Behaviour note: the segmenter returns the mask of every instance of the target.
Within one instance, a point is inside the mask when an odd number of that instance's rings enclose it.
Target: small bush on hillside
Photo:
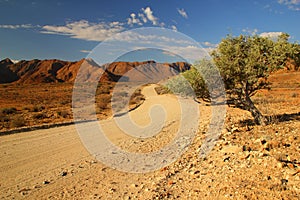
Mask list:
[[[161,85],[157,87],[155,87],[156,94],[157,93],[159,95],[161,95],[171,93],[168,89],[167,87]]]
[[[26,106],[22,107],[22,110],[25,110],[30,111],[32,109],[30,107]]]
[[[66,111],[57,111],[57,114],[62,117],[65,118],[67,118],[69,115],[70,114]]]
[[[45,107],[41,105],[37,105],[33,107],[32,111],[35,112],[39,112],[45,109]]]
[[[294,98],[298,97],[298,94],[297,93],[293,93],[291,96]]]
[[[17,109],[13,107],[9,107],[11,108],[3,108],[1,111],[1,113],[6,114],[13,114],[17,113]]]
[[[9,122],[9,118],[6,114],[0,113],[0,122]]]
[[[26,125],[26,123],[25,119],[21,116],[14,116],[16,117],[12,118],[10,125],[11,128],[16,128],[21,127]]]
[[[32,118],[37,119],[43,119],[47,118],[47,115],[44,113],[38,113],[32,116],[34,117]]]

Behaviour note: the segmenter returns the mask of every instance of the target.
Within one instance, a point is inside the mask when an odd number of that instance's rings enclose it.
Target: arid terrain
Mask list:
[[[300,199],[300,72],[281,72],[271,76],[272,90],[262,90],[254,96],[254,101],[264,115],[268,116],[271,122],[268,126],[254,125],[250,113],[236,108],[228,107],[225,125],[221,135],[214,148],[207,157],[199,159],[199,149],[205,136],[211,115],[211,106],[203,102],[199,104],[201,116],[197,134],[189,148],[178,160],[166,167],[149,173],[131,173],[121,172],[111,168],[98,161],[86,150],[77,133],[75,125],[64,126],[5,135],[0,136],[0,199],[161,199]],[[25,85],[17,84],[6,84],[0,85],[1,95],[0,102],[1,108],[16,108],[2,110],[1,121],[1,130],[5,131],[15,127],[15,118],[24,117],[26,126],[44,123],[71,121],[71,83],[42,83]],[[147,114],[148,108],[158,103],[165,104],[168,115],[166,125],[158,135],[149,139],[143,139],[133,138],[123,134],[116,128],[110,118],[100,122],[111,134],[106,135],[117,145],[131,152],[152,152],[159,149],[171,141],[178,127],[180,114],[178,107],[173,95],[169,94],[158,95],[154,92],[157,85],[147,85],[138,92],[140,98],[144,98],[141,105],[129,114],[141,124],[150,123]],[[109,96],[112,85],[102,82],[99,99],[104,99],[104,95]],[[110,112],[98,112],[99,118],[106,119]],[[43,119],[38,123],[38,115],[44,115]]]
[[[76,62],[72,62],[57,60],[37,60],[21,61],[15,64],[8,58],[0,62],[0,96],[0,131],[4,131],[29,127],[46,127],[50,124],[63,124],[72,122],[73,117],[72,110],[72,94],[74,82],[80,66],[85,70],[79,71],[84,74],[82,82],[92,82],[99,78],[99,72],[102,75],[98,84],[95,96],[96,100],[96,114],[99,119],[104,119],[111,116],[111,99],[113,90],[116,82],[127,72],[140,65],[145,67],[137,69],[137,73],[131,73],[129,81],[136,81],[159,78],[163,75],[165,77],[173,76],[190,68],[190,64],[180,62],[174,63],[166,63],[160,64],[159,70],[156,70],[157,65],[154,61],[136,62],[114,62],[104,67],[99,66],[92,59],[83,59]],[[139,88],[131,95],[130,108],[138,106],[144,99],[140,92]],[[118,94],[116,94],[120,101],[128,96],[127,88],[131,82],[121,84]],[[149,77],[144,77],[146,73]]]

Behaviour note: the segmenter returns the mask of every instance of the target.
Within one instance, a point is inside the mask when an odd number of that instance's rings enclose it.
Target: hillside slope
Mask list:
[[[80,77],[82,81],[91,81],[100,80],[101,82],[112,81],[114,82],[119,80],[123,75],[130,71],[136,71],[129,77],[122,79],[124,82],[129,80],[134,81],[144,80],[146,77],[154,80],[167,77],[173,76],[183,71],[190,69],[190,64],[182,62],[158,64],[154,61],[134,62],[115,62],[101,66],[97,65],[92,59],[84,59],[74,62],[64,61],[55,59],[47,60],[40,60],[36,59],[27,61],[23,60],[17,63],[13,63],[8,57],[7,59],[0,61],[0,83],[24,83],[28,84],[33,83],[67,82],[74,82],[79,69],[80,69],[81,76]]]

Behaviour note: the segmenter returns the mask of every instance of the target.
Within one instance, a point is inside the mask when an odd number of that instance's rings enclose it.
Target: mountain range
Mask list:
[[[36,59],[32,60],[24,60],[14,63],[8,58],[0,61],[0,83],[23,83],[27,84],[36,83],[72,82],[74,82],[79,71],[80,73],[79,80],[86,81],[93,81],[97,80],[101,82],[113,81],[114,82],[118,81],[122,77],[121,81],[138,81],[146,79],[158,80],[176,75],[179,73],[190,69],[190,64],[184,62],[168,63],[156,63],[155,61],[133,62],[114,62],[100,66],[93,60],[89,58],[73,62],[54,59],[46,60],[40,60]]]

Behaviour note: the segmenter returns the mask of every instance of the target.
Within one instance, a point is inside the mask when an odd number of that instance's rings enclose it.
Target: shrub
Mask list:
[[[13,114],[17,113],[17,109],[13,107],[9,107],[11,108],[3,108],[1,111],[1,113],[6,114]]]
[[[293,98],[294,98],[298,97],[298,94],[296,93],[294,93],[290,96]]]
[[[0,122],[9,122],[9,117],[1,112],[0,115]]]
[[[25,106],[21,109],[24,110],[30,111],[32,109],[30,107],[26,106]]]
[[[26,122],[24,118],[21,116],[15,116],[11,121],[10,127],[13,128],[15,128],[25,126]]]
[[[67,111],[57,111],[57,114],[62,117],[65,118],[67,118],[69,114]]]
[[[32,118],[37,119],[43,119],[47,118],[47,115],[44,113],[38,113],[32,116],[34,117]]]
[[[35,112],[39,112],[45,109],[45,107],[41,105],[37,105],[33,107],[32,111]]]
[[[170,93],[170,92],[167,87],[161,85],[157,87],[155,87],[156,94],[157,93],[159,95]]]

